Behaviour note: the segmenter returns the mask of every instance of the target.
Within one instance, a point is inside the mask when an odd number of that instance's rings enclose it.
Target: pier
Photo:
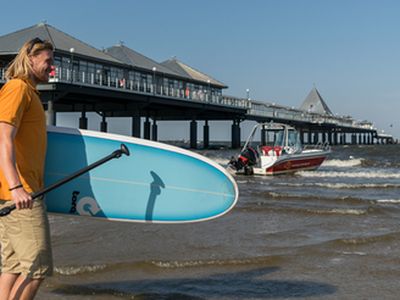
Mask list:
[[[101,116],[100,130],[106,132],[108,127],[107,121],[111,118],[128,117],[132,120],[131,136],[158,140],[158,121],[177,120],[188,121],[188,129],[190,133],[190,146],[196,149],[198,137],[198,121],[204,121],[203,136],[203,145],[206,149],[210,143],[210,130],[209,121],[222,120],[231,121],[231,144],[234,149],[240,147],[242,138],[240,124],[246,120],[258,122],[280,122],[294,126],[300,131],[303,144],[314,144],[327,142],[332,145],[347,144],[385,144],[394,142],[392,135],[379,133],[372,123],[367,121],[359,122],[348,116],[337,116],[332,114],[315,87],[305,101],[308,109],[289,107],[266,101],[258,101],[239,97],[224,95],[222,90],[228,87],[212,77],[187,65],[175,58],[159,63],[127,47],[122,43],[101,51],[78,40],[47,24],[43,23],[0,37],[0,85],[5,83],[4,70],[26,40],[38,37],[52,41],[55,47],[55,62],[49,83],[38,86],[47,115],[48,124],[57,125],[57,113],[72,112],[80,112],[79,127],[86,130],[88,122],[87,112],[95,112]]]

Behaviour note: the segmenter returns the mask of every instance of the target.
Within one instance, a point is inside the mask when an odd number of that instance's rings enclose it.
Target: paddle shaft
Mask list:
[[[74,179],[91,170],[115,158],[120,158],[124,154],[128,156],[130,155],[128,148],[123,144],[121,144],[121,149],[116,150],[112,153],[105,157],[87,166],[64,178],[37,192],[32,194],[32,200],[42,196],[47,193]],[[12,212],[16,207],[15,203],[0,210],[0,217],[6,216]]]

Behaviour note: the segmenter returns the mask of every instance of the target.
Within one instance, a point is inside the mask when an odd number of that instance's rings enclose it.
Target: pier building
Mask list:
[[[158,121],[173,120],[183,120],[189,122],[190,147],[197,148],[198,121],[204,121],[203,136],[203,146],[208,148],[210,132],[209,121],[218,120],[231,120],[232,147],[239,147],[241,142],[241,122],[248,120],[259,122],[273,121],[287,123],[299,129],[304,143],[328,142],[332,144],[350,143],[354,144],[393,143],[393,138],[389,135],[380,134],[369,121],[358,122],[349,116],[334,116],[315,87],[313,88],[300,108],[288,107],[264,101],[257,101],[246,98],[225,95],[223,91],[227,85],[175,58],[159,63],[143,55],[128,47],[121,42],[104,50],[100,50],[46,23],[41,23],[0,37],[0,85],[5,83],[4,72],[9,62],[13,59],[24,42],[37,37],[51,41],[55,47],[55,57],[54,66],[49,83],[38,86],[47,115],[48,124],[57,125],[57,113],[68,112],[80,112],[79,127],[86,130],[88,122],[87,112],[95,112],[101,116],[100,131],[108,131],[108,118],[129,117],[132,121],[132,136],[158,140]]]

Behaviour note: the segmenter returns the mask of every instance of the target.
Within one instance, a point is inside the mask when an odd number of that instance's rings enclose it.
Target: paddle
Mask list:
[[[101,165],[110,160],[116,158],[120,158],[124,154],[128,156],[130,155],[129,149],[123,144],[121,144],[121,148],[117,150],[105,157],[93,163],[86,167],[81,169],[61,180],[50,185],[42,190],[32,194],[32,199],[37,198],[49,192],[70,181],[91,170]],[[16,207],[15,203],[13,205],[0,209],[0,217],[6,216],[12,212]]]

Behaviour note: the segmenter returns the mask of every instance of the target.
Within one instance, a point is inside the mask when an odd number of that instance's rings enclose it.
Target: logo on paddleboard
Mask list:
[[[94,198],[88,196],[82,198],[78,200],[78,196],[80,193],[79,191],[75,191],[72,193],[71,206],[70,213],[73,214],[77,214],[83,216],[96,216],[101,210],[97,202]]]

